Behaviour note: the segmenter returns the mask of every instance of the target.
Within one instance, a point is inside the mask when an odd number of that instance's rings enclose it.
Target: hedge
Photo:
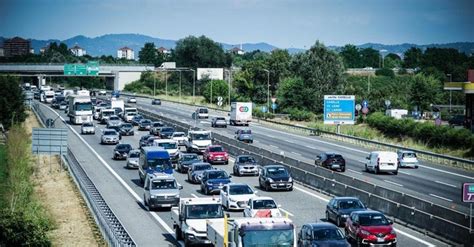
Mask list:
[[[404,119],[400,120],[384,115],[383,113],[377,112],[368,116],[366,122],[372,127],[377,129],[387,136],[392,137],[401,138],[405,136],[411,137],[418,141],[420,141],[431,147],[446,147],[458,149],[460,148],[473,149],[474,147],[474,136],[468,129],[455,129],[448,126],[436,126],[432,123],[428,122],[420,123],[422,122],[416,122],[411,119]]]

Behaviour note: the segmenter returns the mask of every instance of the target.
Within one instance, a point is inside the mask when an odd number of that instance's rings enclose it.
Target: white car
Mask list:
[[[178,144],[179,145],[185,145],[185,142],[189,140],[188,139],[185,133],[183,132],[174,132],[171,137],[171,139],[175,140]]]
[[[130,169],[131,168],[138,168],[139,164],[139,161],[140,151],[135,149],[136,150],[131,150],[128,155],[127,160],[126,167]]]
[[[406,150],[399,150],[397,153],[400,167],[405,167],[418,168],[419,164],[419,162],[418,160],[415,152]]]
[[[282,214],[280,210],[280,206],[276,204],[276,202],[270,197],[255,197],[249,199],[248,206],[244,209],[243,214],[244,217],[282,217]]]
[[[94,123],[86,122],[81,125],[81,134],[95,134],[95,126],[92,124]]]
[[[131,103],[137,103],[137,101],[135,97],[131,97],[127,99],[129,100],[126,102]]]
[[[256,192],[249,185],[241,183],[231,183],[224,185],[220,192],[220,198],[223,206],[228,210],[241,210],[245,209],[247,205],[250,198],[256,197]]]
[[[376,174],[378,174],[382,172],[390,172],[397,176],[398,172],[398,157],[397,153],[388,151],[375,151],[370,153],[368,157],[366,157],[365,171],[367,172],[371,171],[375,173]]]

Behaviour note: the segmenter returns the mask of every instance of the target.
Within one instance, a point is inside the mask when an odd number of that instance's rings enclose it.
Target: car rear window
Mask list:
[[[332,158],[341,159],[343,158],[342,155],[336,154],[328,154],[328,156],[327,154],[328,158]]]
[[[114,131],[106,131],[105,130],[104,135],[116,135],[118,134]]]
[[[224,152],[224,151],[223,147],[210,147],[210,152]]]
[[[199,108],[199,113],[208,113],[208,109],[202,108],[200,110]]]

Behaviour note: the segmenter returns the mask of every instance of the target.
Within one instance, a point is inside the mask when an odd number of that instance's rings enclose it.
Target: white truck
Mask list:
[[[111,102],[111,107],[110,107],[111,109],[120,108],[122,113],[125,109],[125,106],[124,101],[116,98],[112,98],[110,102]]]
[[[221,219],[208,220],[206,225],[207,237],[215,247],[225,246],[230,247],[259,246],[290,246],[295,247],[297,246],[296,231],[296,227],[290,219],[284,218],[241,218],[229,219],[225,218]]]
[[[53,101],[55,94],[55,92],[51,90],[45,90],[47,91],[42,91],[40,95],[40,100],[41,102],[50,103]]]
[[[137,108],[131,107],[125,107],[124,110],[120,115],[123,120],[123,121],[127,122],[131,122],[132,118],[137,114],[138,114],[138,112]]]
[[[185,246],[208,244],[211,243],[207,237],[206,224],[206,220],[217,219],[221,219],[224,217],[224,213],[221,202],[218,198],[213,198],[207,197],[205,198],[181,198],[178,207],[173,207],[171,211],[171,217],[177,240],[184,240]]]
[[[212,143],[211,133],[210,131],[202,130],[189,130],[187,140],[184,141],[184,146],[185,146],[188,153],[203,153],[208,146],[213,144]]]
[[[92,104],[90,96],[78,95],[69,95],[68,100],[69,98],[68,115],[71,123],[74,124],[81,124],[87,122],[92,122],[93,111],[92,110]]]
[[[252,120],[252,103],[250,102],[232,102],[231,105],[231,110],[229,114],[230,118],[229,123],[231,125],[243,125],[248,126],[249,124]]]

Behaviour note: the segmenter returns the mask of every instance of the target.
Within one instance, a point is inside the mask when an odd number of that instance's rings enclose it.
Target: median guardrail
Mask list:
[[[282,127],[290,128],[309,135],[315,135],[341,141],[358,145],[382,150],[395,151],[400,149],[413,151],[417,153],[418,157],[422,160],[433,162],[443,165],[461,168],[469,170],[474,170],[474,160],[465,159],[447,155],[439,154],[427,151],[391,144],[380,142],[358,137],[312,128],[301,126],[265,119],[258,119],[259,121],[263,121],[269,124],[273,124]],[[180,102],[167,100],[162,100],[162,101],[191,106],[201,107],[201,105]],[[132,96],[144,98],[153,98],[152,96],[136,95],[132,93],[122,92],[121,94],[125,96]],[[212,107],[202,106],[216,111],[227,112],[229,111]]]
[[[113,211],[108,205],[92,181],[82,167],[72,151],[68,147],[68,154],[60,157],[68,169],[69,172],[86,203],[86,204],[103,236],[109,246],[128,246],[132,247],[137,245],[135,243]],[[41,104],[33,103],[31,108],[44,127],[47,118],[41,108]]]
[[[340,173],[326,169],[249,144],[237,141],[231,137],[212,132],[212,136],[215,142],[224,146],[232,155],[249,154],[253,155],[263,164],[279,163],[288,167],[294,179],[299,182],[325,193],[338,196],[356,196],[366,203],[370,208],[378,210],[397,219],[397,222],[409,226],[423,230],[427,234],[433,237],[447,239],[459,243],[474,243],[474,235],[469,231],[469,215],[433,203],[413,196],[383,187]],[[192,127],[191,125],[139,108],[139,113],[149,118],[155,120],[160,120],[168,124],[174,126],[177,130],[185,131]]]

